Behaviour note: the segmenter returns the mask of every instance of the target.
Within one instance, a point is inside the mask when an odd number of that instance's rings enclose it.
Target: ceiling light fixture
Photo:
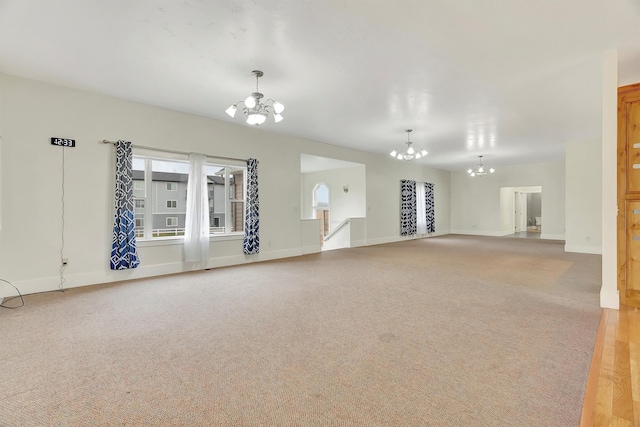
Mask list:
[[[406,148],[401,150],[392,150],[390,154],[391,156],[400,160],[404,160],[409,161],[414,159],[420,159],[428,154],[427,150],[423,149],[417,151],[413,148],[412,143],[409,139],[409,135],[412,129],[406,129],[407,137]]]
[[[246,122],[251,125],[261,125],[272,114],[276,124],[284,119],[281,114],[285,107],[279,102],[272,99],[268,99],[263,102],[262,99],[264,95],[258,91],[258,79],[263,76],[263,72],[259,70],[255,70],[250,73],[256,78],[256,91],[252,93],[243,101],[239,101],[231,106],[225,111],[230,117],[234,117],[239,104],[244,103],[243,112],[247,117]]]
[[[473,177],[477,176],[481,177],[486,175],[488,173],[494,173],[495,169],[494,168],[490,168],[488,169],[483,166],[482,159],[482,155],[479,156],[479,166],[468,170],[467,172]]]

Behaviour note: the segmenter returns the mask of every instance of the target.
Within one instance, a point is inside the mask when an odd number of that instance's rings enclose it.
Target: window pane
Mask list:
[[[314,192],[314,206],[319,207],[329,207],[329,189],[327,185],[323,183],[318,184]]]
[[[232,202],[231,205],[232,209],[231,210],[231,214],[232,216],[230,224],[232,228],[231,232],[240,232],[244,231],[244,202]]]
[[[153,220],[152,235],[154,237],[179,236],[184,235],[184,231],[186,215],[186,197],[189,167],[188,163],[179,161],[159,160],[152,160],[152,193],[154,197],[152,201],[152,216]]]
[[[135,227],[134,228],[136,237],[144,237],[144,211],[146,197],[145,178],[145,161],[143,158],[133,157],[132,166],[134,206]]]
[[[144,235],[144,217],[139,217],[136,213],[135,216],[135,225],[134,229],[136,237],[143,237]]]
[[[244,200],[243,186],[244,182],[244,169],[238,168],[229,168],[230,180],[230,200]]]
[[[133,167],[134,173],[134,200],[136,235],[145,238],[157,238],[177,236],[183,236],[186,219],[186,206],[189,165],[187,157],[173,158],[159,152],[156,156],[153,150],[134,151]],[[245,190],[244,185],[246,168],[238,165],[232,166],[209,163],[206,167],[210,234],[242,233],[244,227],[244,204]]]

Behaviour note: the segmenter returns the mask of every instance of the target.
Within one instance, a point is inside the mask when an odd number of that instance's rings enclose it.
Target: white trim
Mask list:
[[[601,255],[602,253],[602,249],[603,248],[594,246],[576,245],[565,245],[565,252],[579,253],[592,254],[596,254]]]
[[[81,273],[65,275],[64,289],[107,283],[112,283],[135,279],[157,277],[165,275],[236,265],[247,264],[254,262],[298,256],[302,255],[301,251],[297,249],[274,251],[252,255],[239,255],[209,259],[205,268],[194,267],[189,263],[178,262],[147,266],[141,265],[135,269],[121,270],[106,270],[102,272]],[[23,295],[44,292],[58,291],[59,287],[60,276],[52,276],[45,278],[13,282]],[[15,294],[8,292],[3,297],[10,297]]]
[[[408,240],[409,239],[402,238],[399,236],[389,236],[387,237],[378,238],[372,239],[366,239],[366,246],[378,245],[381,244],[392,243],[404,240]]]
[[[540,239],[552,240],[565,240],[565,235],[563,234],[547,234],[541,233]]]
[[[164,236],[162,237],[155,237],[150,239],[138,238],[136,241],[137,247],[148,247],[159,246],[180,245],[184,243],[184,236]],[[244,236],[244,232],[235,232],[228,234],[218,234],[210,235],[209,238],[210,242],[222,241],[243,240]]]
[[[320,244],[316,245],[305,246],[301,248],[303,256],[304,255],[314,253],[318,253],[322,251]]]
[[[618,310],[620,303],[619,291],[616,289],[612,289],[602,286],[600,293],[600,306],[603,308],[609,308]]]
[[[366,239],[361,239],[363,240],[354,240],[350,242],[350,247],[352,248],[366,246]]]
[[[498,237],[502,237],[514,234],[514,232],[504,231],[482,231],[473,229],[469,230],[461,229],[456,230],[454,229],[449,234],[473,235],[477,236]]]

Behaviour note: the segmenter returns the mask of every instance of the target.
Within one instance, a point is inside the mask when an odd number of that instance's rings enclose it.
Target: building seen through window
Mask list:
[[[134,150],[133,167],[133,185],[135,226],[136,236],[143,239],[164,238],[175,236],[183,236],[185,231],[189,164],[187,160],[169,160],[137,155]],[[206,172],[210,231],[210,235],[223,235],[243,232],[244,218],[244,204],[246,167],[211,164],[207,163]]]

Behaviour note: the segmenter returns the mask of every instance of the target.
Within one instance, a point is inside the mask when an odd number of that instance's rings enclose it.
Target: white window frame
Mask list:
[[[224,223],[224,233],[209,234],[210,236],[231,235],[231,236],[236,235],[244,236],[244,229],[246,210],[247,173],[247,169],[246,165],[241,166],[237,165],[230,165],[223,163],[211,161],[207,161],[207,166],[224,167],[224,183],[225,207],[224,212],[225,216]],[[232,176],[231,170],[243,169],[242,198],[237,199],[232,197],[232,190],[230,178]],[[243,230],[237,231],[232,231],[232,225],[231,223],[233,203],[242,203],[243,205],[242,218]],[[215,227],[211,223],[210,228]]]
[[[145,163],[144,169],[145,197],[140,199],[144,200],[143,218],[152,218],[149,222],[145,219],[143,237],[138,237],[138,246],[149,246],[182,244],[185,236],[153,236],[153,207],[158,203],[159,194],[153,194],[152,161],[154,160],[184,163],[188,161],[188,155],[157,150],[137,148],[133,147],[133,158]],[[231,218],[232,202],[243,202],[242,219],[243,229],[245,224],[247,181],[247,167],[244,161],[223,160],[207,155],[207,166],[224,167],[225,219],[225,228],[224,233],[210,234],[210,240],[241,240],[244,235],[244,230],[231,232],[232,225]],[[243,169],[242,198],[234,199],[230,197],[230,181],[231,171],[237,169]],[[163,212],[159,211],[154,214],[160,214]]]
[[[133,189],[135,190],[133,191],[144,191],[145,189],[145,181],[143,180],[139,180],[135,179],[137,180],[133,180],[134,185]]]
[[[178,183],[176,182],[166,182],[166,191],[178,191]]]
[[[178,217],[166,217],[165,220],[165,226],[168,227],[174,227],[174,228],[178,226]],[[170,225],[170,219],[172,223]],[[176,223],[173,223],[174,222]]]
[[[177,200],[166,200],[166,208],[169,209],[177,209]]]

